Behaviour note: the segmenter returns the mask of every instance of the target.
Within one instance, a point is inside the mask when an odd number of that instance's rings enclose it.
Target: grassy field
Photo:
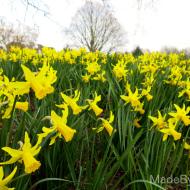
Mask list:
[[[190,60],[183,53],[179,54],[149,53],[136,57],[131,54],[123,54],[119,53],[107,54],[100,52],[88,53],[85,49],[56,51],[52,49],[44,48],[40,52],[30,49],[21,49],[14,47],[8,53],[0,49],[0,176],[0,189],[33,190],[43,189],[52,190],[64,189],[69,190],[121,190],[128,189],[133,190],[180,189],[188,189],[188,181],[168,181],[163,179],[176,178],[183,176],[189,177],[190,137],[189,139],[190,109],[189,101],[190,97]]]

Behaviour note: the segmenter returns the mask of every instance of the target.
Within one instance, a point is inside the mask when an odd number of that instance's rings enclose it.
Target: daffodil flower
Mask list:
[[[190,116],[187,116],[187,115],[190,111],[190,107],[187,107],[187,109],[185,108],[185,104],[183,104],[183,108],[180,108],[178,105],[174,104],[175,107],[177,112],[171,112],[168,114],[172,116],[173,117],[174,117],[175,120],[178,121],[180,120],[183,121],[184,125],[186,126],[190,125]]]
[[[6,119],[10,118],[12,109],[13,109],[14,102],[14,98],[15,98],[13,95],[9,94],[7,94],[7,101],[4,102],[0,104],[0,107],[4,105],[5,106],[6,106],[5,110],[2,117],[3,119],[7,118]],[[17,101],[15,105],[15,109],[17,109],[21,110],[25,112],[28,110],[28,102],[24,101],[26,102],[23,102]]]
[[[179,92],[179,96],[177,97],[182,97],[185,93],[188,97],[188,100],[190,100],[190,81],[188,77],[186,81],[180,81],[180,82],[179,86],[183,87],[183,90]]]
[[[6,177],[3,179],[4,175],[3,167],[1,165],[0,167],[0,189],[3,190],[13,190],[16,188],[8,188],[7,185],[12,179],[14,176],[17,170],[17,167],[15,167],[13,171]]]
[[[29,92],[30,87],[30,83],[26,82],[22,82],[14,81],[14,77],[12,80],[13,81],[9,81],[8,77],[4,76],[3,79],[3,81],[1,85],[1,91],[3,91],[4,95],[9,94],[14,95],[12,96],[21,95],[28,94]]]
[[[138,118],[134,119],[133,123],[136,128],[141,128],[142,127],[140,123],[138,122],[142,119],[141,118]]]
[[[93,80],[96,80],[104,82],[106,81],[106,79],[104,75],[105,75],[105,71],[102,71],[102,73],[100,73],[93,77]]]
[[[97,62],[89,62],[91,63],[87,63],[87,67],[85,68],[90,75],[93,75],[99,71],[100,71],[101,67]]]
[[[151,88],[152,87],[147,87],[147,89],[143,89],[141,95],[146,97],[147,98],[147,102],[148,101],[152,100],[153,96],[150,94]]]
[[[130,85],[128,84],[126,85],[126,89],[128,93],[128,94],[127,96],[123,95],[119,96],[122,97],[120,98],[124,100],[126,104],[131,103],[132,107],[137,107],[141,105],[141,103],[139,99],[142,97],[140,96],[139,96],[137,87],[134,93],[133,93],[130,88]]]
[[[144,65],[140,68],[140,73],[148,73],[149,72],[154,74],[159,68],[158,65],[157,65],[153,63],[148,63],[150,64]]]
[[[159,110],[158,111],[158,117],[148,116],[148,118],[152,120],[153,124],[153,128],[155,126],[159,129],[165,128],[167,126],[167,122],[165,120],[166,115],[162,116]]]
[[[119,81],[123,79],[123,77],[125,81],[126,78],[126,74],[127,76],[128,70],[126,68],[126,63],[125,65],[124,60],[122,60],[118,62],[113,68],[113,72],[116,77]]]
[[[0,106],[1,107],[5,106],[3,107],[5,107],[4,110],[2,118],[5,119],[9,119],[11,115],[11,112],[13,108],[14,102],[15,97],[13,95],[9,94],[7,94],[6,98],[7,100],[1,103]],[[28,102],[24,101],[26,102],[23,102],[17,101],[15,105],[15,109],[17,109],[21,110],[25,112],[28,110]]]
[[[28,110],[28,102],[24,101],[26,102],[22,102],[18,101],[19,102],[16,102],[15,108],[21,110],[25,112]]]
[[[190,150],[190,145],[189,144],[185,142],[184,144],[184,148],[188,150]]]
[[[135,111],[140,112],[140,114],[144,114],[145,110],[143,108],[143,103],[140,102],[140,98],[143,96],[138,94],[138,90],[137,87],[134,93],[131,91],[130,84],[127,83],[126,86],[126,90],[128,93],[128,95],[127,96],[123,95],[120,95],[121,99],[123,99],[125,101],[125,105],[126,104],[130,103],[134,110]]]
[[[53,126],[51,128],[43,127],[42,129],[43,133],[39,134],[38,135],[40,139],[42,139],[49,135],[51,133],[55,132],[55,135],[52,137],[51,138],[50,145],[54,144],[56,139],[59,137],[59,138],[64,137],[65,141],[67,142],[71,141],[73,137],[76,132],[76,130],[71,128],[68,126],[67,125],[68,110],[68,106],[66,104],[65,107],[63,111],[62,112],[62,118],[53,111],[51,111],[51,121]]]
[[[136,111],[140,113],[141,115],[145,113],[145,110],[143,108],[144,103],[142,103],[138,106],[134,107],[134,111]]]
[[[2,111],[3,117],[2,115],[3,120],[5,117],[6,119],[10,118],[10,114],[13,108],[15,97],[18,96],[18,100],[21,95],[28,93],[29,93],[29,89],[30,87],[28,82],[20,82],[14,81],[14,77],[11,82],[6,76],[4,76],[3,79],[0,84],[0,96],[1,98],[0,103],[0,107],[3,107]],[[28,109],[28,102],[23,102],[17,101],[15,107],[17,109],[19,109],[26,112]]]
[[[110,137],[114,131],[115,131],[111,125],[114,120],[114,116],[111,110],[110,114],[110,116],[109,120],[103,119],[105,118],[101,118],[99,119],[103,122],[102,123],[101,127],[97,128],[93,128],[94,131],[95,129],[97,133],[101,132],[103,129],[107,129],[106,130],[108,133]]]
[[[86,73],[86,74],[82,76],[82,80],[86,83],[88,83],[90,81],[91,75],[90,75]]]
[[[35,96],[39,99],[43,99],[47,94],[51,94],[54,90],[54,89],[51,85],[57,80],[56,75],[56,71],[52,70],[54,69],[49,66],[49,65],[44,63],[43,66],[37,74],[34,73],[30,71],[30,69],[23,65],[21,65],[23,71],[25,76],[26,81],[28,81],[29,82],[31,87],[35,93]]]
[[[188,150],[189,152],[189,156],[188,156],[190,159],[190,146],[186,141],[184,144],[184,149]]]
[[[169,135],[170,136],[171,134],[171,137],[172,135],[175,141],[180,139],[181,137],[181,133],[180,133],[175,130],[176,126],[176,121],[172,118],[171,117],[168,121],[168,126],[166,128],[160,129],[160,132],[164,133],[163,137],[163,141],[166,141]]]
[[[83,110],[87,108],[87,106],[79,106],[77,103],[80,97],[80,92],[77,90],[75,90],[75,96],[72,98],[63,93],[61,93],[61,95],[64,101],[64,102],[65,103],[60,105],[56,105],[60,108],[64,108],[65,107],[64,104],[66,104],[66,105],[70,106],[73,111],[73,114],[76,115],[78,114]]]
[[[1,149],[7,152],[7,153],[11,155],[12,158],[10,160],[3,162],[0,163],[0,165],[12,164],[18,161],[21,162],[23,162],[25,167],[25,172],[27,173],[31,173],[35,171],[40,167],[41,163],[34,158],[40,151],[41,147],[40,146],[41,140],[38,140],[38,141],[35,146],[32,147],[30,141],[29,137],[27,132],[25,132],[25,135],[24,144],[20,143],[21,145],[20,149],[19,150],[13,149],[9,147],[4,147]]]
[[[96,116],[99,116],[103,111],[104,110],[100,108],[97,104],[97,103],[101,101],[101,95],[97,95],[96,91],[95,93],[95,97],[94,100],[87,100],[89,104],[89,109],[87,110],[91,110],[92,109],[95,113]]]

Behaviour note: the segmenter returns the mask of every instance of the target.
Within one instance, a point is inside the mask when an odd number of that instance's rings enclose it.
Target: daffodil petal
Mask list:
[[[17,167],[15,167],[13,171],[10,173],[12,174],[10,174],[5,178],[1,181],[0,185],[4,186],[9,183],[14,176],[17,170]]]
[[[10,148],[11,147],[3,147],[2,150],[3,150],[9,154],[10,155],[12,156],[10,157],[20,157],[22,153],[22,151]]]

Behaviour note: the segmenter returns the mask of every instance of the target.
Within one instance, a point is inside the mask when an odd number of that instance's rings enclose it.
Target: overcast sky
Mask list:
[[[153,0],[156,1],[153,5],[146,2],[151,0],[142,0],[144,3],[139,10],[135,0],[110,0],[110,3],[115,15],[125,30],[128,36],[128,42],[126,45],[126,50],[131,50],[138,45],[143,48],[153,50],[158,50],[165,46],[176,47],[180,49],[190,47],[190,26],[189,22],[190,18],[190,0]],[[44,16],[42,12],[36,10],[30,7],[26,8],[21,2],[23,0],[0,0],[0,16],[5,17],[10,22],[16,23],[20,22],[28,25],[35,26],[35,25],[39,27],[39,38],[38,40],[41,44],[54,47],[59,50],[68,42],[67,38],[62,32],[70,23],[74,16],[76,11],[84,4],[85,0],[42,0],[47,7],[42,4],[39,4],[41,8],[46,10],[51,14]]]

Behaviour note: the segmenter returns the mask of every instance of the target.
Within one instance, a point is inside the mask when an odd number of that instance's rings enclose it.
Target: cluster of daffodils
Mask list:
[[[37,99],[42,100],[47,96],[58,91],[62,101],[59,105],[55,103],[57,110],[51,109],[49,116],[42,116],[50,122],[50,127],[44,126],[37,135],[35,146],[30,143],[30,135],[26,131],[23,142],[19,141],[20,148],[16,149],[6,146],[1,149],[9,154],[11,158],[7,161],[5,157],[0,163],[0,189],[14,189],[6,187],[18,170],[16,166],[9,175],[4,178],[3,166],[9,164],[13,164],[17,162],[23,164],[25,173],[29,174],[39,169],[42,163],[38,161],[37,156],[41,151],[43,142],[49,139],[49,145],[54,145],[59,138],[69,143],[77,133],[77,129],[73,127],[68,118],[82,114],[91,113],[98,122],[98,127],[91,129],[99,134],[103,130],[111,137],[117,129],[113,127],[114,117],[113,111],[104,109],[101,105],[102,97],[98,90],[91,86],[90,81],[95,81],[107,82],[102,87],[103,91],[107,87],[114,90],[116,82],[120,89],[114,94],[135,115],[133,125],[137,128],[143,128],[141,121],[150,121],[152,128],[163,134],[163,142],[172,137],[176,141],[185,139],[184,148],[190,151],[190,147],[183,133],[184,128],[190,125],[190,108],[188,105],[190,98],[190,60],[185,57],[184,54],[146,53],[136,58],[131,54],[121,54],[119,53],[107,54],[100,52],[88,52],[84,49],[74,50],[62,50],[58,52],[49,48],[44,48],[40,50],[31,50],[26,48],[22,49],[14,47],[8,52],[0,49],[0,63],[20,64],[24,80],[19,82],[14,78],[9,78],[4,74],[2,68],[0,71],[0,114],[3,119],[9,119],[15,109],[26,112],[30,109],[31,101],[29,97],[32,91]],[[93,91],[92,98],[86,99],[82,99],[80,90],[75,90],[73,96],[66,93],[68,89],[55,89],[53,85],[57,82],[58,72],[63,72],[53,69],[55,64],[67,64],[72,67],[80,68],[77,76],[81,77],[83,87],[86,87]],[[155,110],[152,112],[154,102],[160,102],[158,94],[164,91],[156,91],[161,88],[175,89],[176,97],[170,105],[174,105],[174,109],[166,114],[159,112],[155,117]],[[37,68],[35,71],[27,66],[28,62]],[[108,117],[102,117],[108,114]],[[81,89],[77,87],[73,89]],[[97,84],[102,85],[102,82]]]
[[[22,101],[23,99],[27,100],[25,94],[29,94],[30,90],[33,90],[36,96],[36,98],[41,99],[55,90],[52,85],[56,80],[56,72],[48,65],[45,63],[39,71],[35,73],[25,66],[21,65],[23,70],[26,81],[25,82],[21,81],[15,81],[15,79],[9,80],[7,76],[3,75],[3,71],[1,71],[0,80],[0,86],[1,90],[0,93],[0,104],[2,119],[9,119],[14,108],[21,110],[25,112],[28,110],[29,104],[27,101]],[[6,184],[12,179],[16,172],[17,168],[14,169],[10,175],[3,179],[4,174],[3,173],[3,169],[2,165],[11,164],[17,162],[24,163],[26,173],[30,173],[36,171],[40,167],[41,163],[34,158],[39,152],[41,148],[40,145],[41,141],[40,137],[35,146],[32,147],[29,137],[27,133],[25,133],[24,143],[20,142],[20,147],[18,150],[7,147],[3,147],[2,150],[6,151],[11,157],[9,161],[0,162],[0,185],[1,189],[7,189]],[[8,189],[13,189],[12,187]]]
[[[82,76],[82,80],[86,83],[87,83],[91,80],[99,81],[104,82],[106,81],[105,74],[106,73],[105,70],[102,70],[101,65],[96,61],[94,62],[87,62],[86,65],[85,69],[87,72]]]
[[[1,149],[8,153],[11,157],[8,161],[0,162],[0,165],[12,164],[18,161],[18,162],[23,163],[25,168],[25,172],[29,174],[36,171],[41,165],[40,161],[36,160],[35,156],[37,156],[41,149],[41,144],[43,141],[43,139],[50,135],[50,141],[49,145],[54,144],[57,138],[64,138],[65,142],[69,142],[73,139],[74,135],[77,131],[69,126],[67,122],[70,107],[74,115],[80,114],[83,110],[87,109],[90,111],[92,109],[96,116],[100,116],[103,111],[103,109],[96,104],[101,101],[101,95],[97,95],[95,91],[95,96],[93,100],[88,98],[86,101],[88,104],[84,106],[77,105],[80,97],[80,92],[76,89],[74,97],[70,97],[63,93],[61,95],[63,99],[63,103],[56,106],[62,109],[62,114],[60,117],[53,109],[51,112],[51,116],[46,116],[46,118],[50,119],[51,124],[51,128],[45,127],[42,128],[42,133],[37,134],[38,140],[34,146],[31,145],[29,136],[26,131],[25,134],[24,142],[19,142],[20,146],[18,150],[8,147],[4,147]],[[92,128],[98,133],[105,129],[108,133],[111,136],[115,130],[111,125],[114,119],[114,116],[111,110],[110,114],[110,118],[108,120],[100,117],[101,125],[97,128]],[[41,89],[39,88],[40,91],[35,92],[36,97],[39,99],[43,98],[46,87],[46,93],[48,93],[48,85],[47,85]],[[22,66],[26,77],[29,71],[30,75],[31,74],[28,68]],[[11,180],[16,171],[16,167],[10,175]],[[7,184],[4,179],[2,182],[2,186]],[[34,76],[33,75],[30,77],[36,77],[40,75]],[[36,91],[36,88],[33,89],[31,84],[31,88]],[[35,81],[33,79],[31,82]],[[50,77],[53,78],[55,77]],[[1,181],[0,184],[1,186]]]
[[[18,100],[15,105],[15,108],[18,109],[25,111],[29,110],[28,109],[28,102],[26,101],[20,101],[22,96],[25,94],[29,93],[29,89],[30,87],[29,83],[25,82],[18,82],[13,79],[10,81],[5,75],[1,75],[0,82],[0,105],[2,118],[10,118],[11,112],[16,98],[16,96]]]
[[[126,64],[123,59],[119,61],[118,62],[113,68],[113,72],[115,76],[119,81],[123,79],[124,79],[125,82],[126,80],[126,79],[128,71],[126,68]]]
[[[98,106],[97,103],[101,101],[101,95],[97,95],[95,91],[95,96],[93,100],[91,100],[87,99],[88,105],[82,106],[78,105],[78,101],[80,97],[80,92],[76,89],[74,97],[70,97],[63,93],[61,93],[61,95],[63,99],[63,103],[56,106],[62,109],[62,116],[59,116],[55,111],[51,111],[51,116],[45,118],[49,118],[52,125],[52,127],[51,128],[43,127],[42,129],[42,133],[38,134],[39,139],[42,139],[46,137],[50,134],[53,134],[50,139],[51,139],[49,145],[50,145],[54,144],[57,138],[64,138],[65,141],[68,142],[72,140],[74,135],[77,131],[69,126],[68,127],[67,121],[69,113],[69,109],[70,107],[74,115],[76,115],[80,114],[83,110],[87,109],[89,110],[93,110],[96,116],[100,116],[100,115],[103,111],[103,109]],[[102,122],[102,123],[98,129],[97,127],[97,132],[103,131],[104,127],[110,136],[111,136],[114,130],[111,124],[114,120],[114,116],[112,112],[110,112],[111,114],[109,120],[109,121],[103,118],[99,118]]]
[[[42,99],[43,98],[54,91],[54,89],[52,85],[56,80],[56,71],[51,67],[47,64],[45,64],[41,67],[39,71],[35,73],[30,70],[30,69],[23,65],[21,65],[26,80],[25,82],[21,81],[15,81],[14,77],[11,81],[7,76],[3,75],[3,71],[0,72],[0,105],[2,118],[10,118],[14,103],[15,101],[15,109],[19,109],[26,112],[28,109],[28,103],[27,101],[23,101],[23,99],[27,99],[23,96],[29,93],[31,88],[33,90],[35,94],[38,99]]]
[[[32,146],[27,132],[25,132],[25,134],[24,143],[20,141],[20,148],[18,149],[19,150],[8,147],[4,147],[1,149],[8,153],[11,157],[8,161],[0,162],[0,188],[4,190],[8,189],[12,190],[15,188],[8,188],[7,185],[12,179],[14,176],[17,170],[17,167],[14,168],[10,175],[3,179],[2,179],[4,175],[2,165],[12,164],[18,161],[19,162],[24,164],[25,168],[25,172],[29,174],[35,171],[39,168],[41,164],[40,162],[36,160],[35,156],[39,153],[41,148],[40,145],[41,142],[39,141],[40,139],[38,141],[32,148]]]
[[[177,130],[180,130],[180,126],[179,125],[181,121],[185,126],[189,126],[190,124],[190,115],[187,114],[190,112],[190,107],[185,108],[185,104],[181,109],[178,105],[174,104],[176,111],[174,112],[169,112],[168,115],[171,116],[171,117],[166,120],[166,113],[163,117],[160,112],[159,110],[158,113],[158,117],[149,116],[149,119],[152,120],[153,123],[153,127],[156,127],[160,132],[164,134],[163,137],[163,141],[167,140],[168,136],[172,135],[175,141],[181,139],[182,134]]]
[[[130,84],[127,83],[126,86],[126,90],[128,94],[126,97],[126,95],[122,95],[120,96],[122,100],[123,99],[124,100],[126,104],[130,103],[134,110],[135,111],[139,112],[140,114],[144,114],[145,110],[143,108],[143,104],[144,103],[140,102],[140,97],[141,99],[142,95],[138,93],[138,89],[136,87],[134,94],[132,91],[130,87]]]

